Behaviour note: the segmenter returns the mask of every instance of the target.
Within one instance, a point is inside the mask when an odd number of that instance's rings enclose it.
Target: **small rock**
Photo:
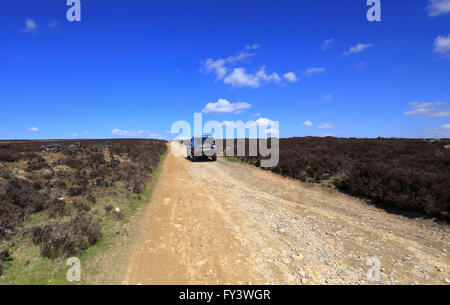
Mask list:
[[[119,207],[117,207],[117,209],[116,207],[114,211],[117,213],[121,213],[119,212],[121,211]]]
[[[63,144],[47,144],[49,145],[44,145],[40,147],[39,151],[42,153],[57,153],[65,149]]]
[[[303,259],[305,257],[301,254],[299,254],[295,256],[292,258],[296,261],[299,261]]]

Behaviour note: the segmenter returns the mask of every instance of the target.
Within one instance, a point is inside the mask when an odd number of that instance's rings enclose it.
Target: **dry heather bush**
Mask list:
[[[10,204],[6,202],[0,201],[0,239],[10,239],[14,234],[17,227],[23,221],[24,215],[23,209],[22,209],[17,206]]]
[[[36,227],[32,229],[32,238],[35,245],[40,245],[40,251],[42,256],[52,258],[74,255],[81,252],[91,245],[97,242],[101,235],[101,228],[99,223],[94,222],[92,218],[84,214],[78,214],[68,222],[48,224],[41,227]]]
[[[450,207],[450,150],[443,147],[449,144],[450,140],[430,141],[415,139],[363,139],[319,138],[308,137],[300,138],[280,139],[280,160],[277,166],[270,169],[274,172],[304,181],[319,183],[331,179],[336,187],[348,193],[370,199],[389,209],[418,212],[424,215],[435,216],[449,219]],[[240,158],[247,162],[259,166],[262,156],[254,157],[247,156]],[[235,155],[238,148],[235,141]],[[249,143],[246,139],[247,154]]]
[[[55,218],[65,216],[69,213],[69,209],[68,209],[65,201],[60,199],[54,199],[47,204],[47,213],[50,218]]]
[[[141,192],[144,188],[151,170],[157,167],[160,155],[166,151],[166,142],[161,140],[137,140],[132,139],[111,141],[87,140],[76,143],[72,141],[56,141],[52,143],[65,148],[61,151],[62,156],[52,155],[52,163],[47,163],[43,157],[47,152],[45,151],[38,153],[43,145],[42,141],[28,141],[0,143],[0,161],[5,162],[27,161],[27,180],[16,178],[18,168],[23,169],[23,163],[11,165],[5,164],[0,169],[0,206],[0,240],[12,238],[18,231],[17,229],[29,214],[44,210],[52,221],[49,225],[34,229],[33,234],[34,241],[41,245],[41,251],[45,256],[53,257],[81,251],[98,239],[100,232],[100,226],[87,215],[81,216],[77,213],[95,213],[89,210],[96,201],[95,193],[100,195],[117,180],[121,182],[134,192]],[[68,222],[58,222],[59,218],[74,214],[78,214]],[[68,204],[63,200],[54,198],[76,197],[74,204]],[[66,165],[67,167],[53,168],[60,165]]]
[[[4,249],[0,248],[0,277],[3,273],[4,268],[5,270],[5,263],[10,260],[10,253],[8,249]]]
[[[4,150],[0,150],[0,161],[3,162],[15,162],[19,161],[19,157],[14,153],[10,151]]]
[[[38,170],[45,168],[49,168],[50,167],[49,165],[44,158],[40,157],[39,157],[28,162],[28,166],[27,171],[31,171]]]
[[[47,198],[46,194],[42,194],[33,187],[30,181],[23,179],[12,178],[14,179],[9,180],[5,188],[4,193],[0,199],[0,204],[5,204],[5,203],[14,205],[22,209],[27,214],[35,213],[42,210],[45,202]]]

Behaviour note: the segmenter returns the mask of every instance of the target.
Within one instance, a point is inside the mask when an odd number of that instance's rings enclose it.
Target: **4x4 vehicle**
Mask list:
[[[187,147],[187,157],[194,160],[201,159],[207,159],[211,158],[213,162],[217,160],[217,153],[216,142],[214,137],[207,135],[200,137],[192,137],[190,143]]]

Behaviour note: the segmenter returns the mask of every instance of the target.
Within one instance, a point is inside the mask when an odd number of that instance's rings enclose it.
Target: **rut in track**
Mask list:
[[[448,253],[450,229],[448,225],[435,223],[431,220],[411,219],[386,212],[352,197],[294,181],[246,164],[229,162],[220,158],[217,162],[193,162],[172,153],[182,148],[173,143],[169,156],[165,161],[160,179],[153,195],[151,203],[145,212],[141,235],[135,247],[131,252],[129,266],[124,280],[124,284],[377,284],[450,284],[450,271]],[[378,283],[369,281],[367,274],[376,261],[380,261],[380,275]],[[375,258],[369,266],[368,258]]]

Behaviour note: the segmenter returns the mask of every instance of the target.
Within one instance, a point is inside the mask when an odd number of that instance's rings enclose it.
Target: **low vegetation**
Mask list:
[[[280,161],[276,167],[270,168],[273,172],[307,182],[331,184],[340,190],[350,194],[366,198],[389,209],[400,211],[416,212],[422,215],[432,216],[449,220],[450,200],[450,157],[449,140],[395,139],[349,139],[328,137],[324,138],[305,137],[299,138],[280,139]],[[262,156],[251,157],[247,156],[238,158],[248,163],[259,166]],[[238,150],[235,142],[234,156]],[[247,153],[249,143],[247,139],[246,143]],[[227,155],[232,156],[233,152],[228,151]]]
[[[12,258],[12,253],[17,246],[17,241],[27,241],[39,248],[40,256],[51,259],[69,256],[81,253],[101,239],[106,219],[123,217],[123,212],[113,210],[113,206],[105,202],[104,197],[113,194],[120,188],[139,199],[147,184],[152,173],[158,166],[161,156],[166,150],[166,142],[161,140],[113,140],[107,141],[86,140],[78,141],[18,141],[0,142],[0,275],[4,272]]]

